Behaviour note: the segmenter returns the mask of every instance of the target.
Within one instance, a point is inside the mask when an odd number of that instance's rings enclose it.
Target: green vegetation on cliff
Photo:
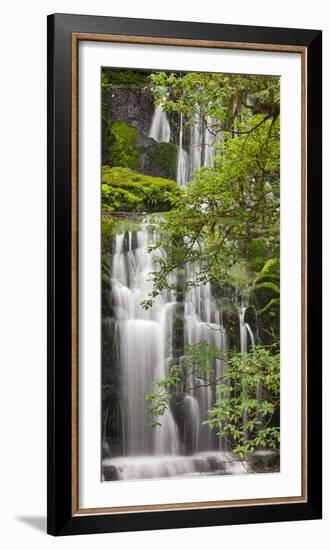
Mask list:
[[[147,84],[150,73],[149,71],[145,71],[128,69],[123,70],[117,69],[112,69],[102,68],[102,87],[105,88],[112,85],[125,86],[143,86]]]
[[[137,169],[139,164],[139,153],[136,147],[136,140],[138,136],[138,132],[136,129],[129,126],[124,122],[116,121],[111,125],[109,135],[109,159],[112,166],[119,167],[119,166],[133,169]]]
[[[167,211],[173,206],[180,196],[180,190],[176,182],[171,180],[158,177],[147,176],[126,168],[112,168],[109,166],[103,166],[102,171],[102,203],[104,208],[109,212],[135,212],[139,213],[146,212],[162,212]]]
[[[149,154],[149,158],[160,167],[163,169],[168,178],[172,179],[176,179],[176,171],[177,161],[178,149],[176,145],[172,143],[161,142],[155,144],[153,149],[150,150]]]
[[[116,222],[111,218],[103,214],[101,219],[102,227],[101,254],[101,271],[102,293],[102,312],[104,316],[108,315],[111,307],[111,298],[109,290],[111,286],[110,265],[110,257],[111,245],[115,230]]]

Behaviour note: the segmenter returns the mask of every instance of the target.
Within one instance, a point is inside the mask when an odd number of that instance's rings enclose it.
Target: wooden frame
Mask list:
[[[48,301],[48,533],[56,535],[130,530],[321,518],[321,351],[321,186],[321,32],[317,31],[157,21],[56,14],[48,17]],[[300,497],[275,498],[225,502],[204,502],[97,509],[79,509],[78,486],[78,172],[78,45],[80,40],[240,49],[261,50],[300,53],[302,62],[302,351],[302,493]]]

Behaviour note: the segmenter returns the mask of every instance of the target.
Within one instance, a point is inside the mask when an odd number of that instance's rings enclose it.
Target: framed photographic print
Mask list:
[[[56,14],[48,17],[48,533],[58,535],[218,525],[321,518],[321,31]]]

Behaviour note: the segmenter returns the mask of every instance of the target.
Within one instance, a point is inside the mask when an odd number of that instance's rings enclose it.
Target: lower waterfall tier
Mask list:
[[[247,473],[247,467],[230,453],[212,452],[197,453],[191,456],[129,456],[104,459],[102,465],[102,477],[104,481],[117,480],[129,480],[182,477],[238,474],[243,474]]]

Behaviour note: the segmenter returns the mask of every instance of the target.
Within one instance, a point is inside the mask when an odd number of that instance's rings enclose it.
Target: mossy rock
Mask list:
[[[107,254],[111,251],[111,246],[115,233],[116,222],[110,217],[106,215],[102,215],[101,224],[102,222],[102,254]]]
[[[138,137],[138,130],[129,126],[125,122],[117,121],[110,126],[109,141],[109,161],[113,167],[125,167],[133,169],[137,169],[139,166],[139,152],[136,146],[136,141]]]
[[[173,205],[180,195],[180,190],[176,182],[168,179],[144,175],[126,168],[112,168],[106,165],[102,169],[102,204],[107,208],[109,212],[161,212],[170,210]]]
[[[178,151],[176,144],[170,143],[161,142],[155,144],[148,152],[149,159],[154,163],[158,165],[167,177],[174,180],[176,177],[177,157]]]

